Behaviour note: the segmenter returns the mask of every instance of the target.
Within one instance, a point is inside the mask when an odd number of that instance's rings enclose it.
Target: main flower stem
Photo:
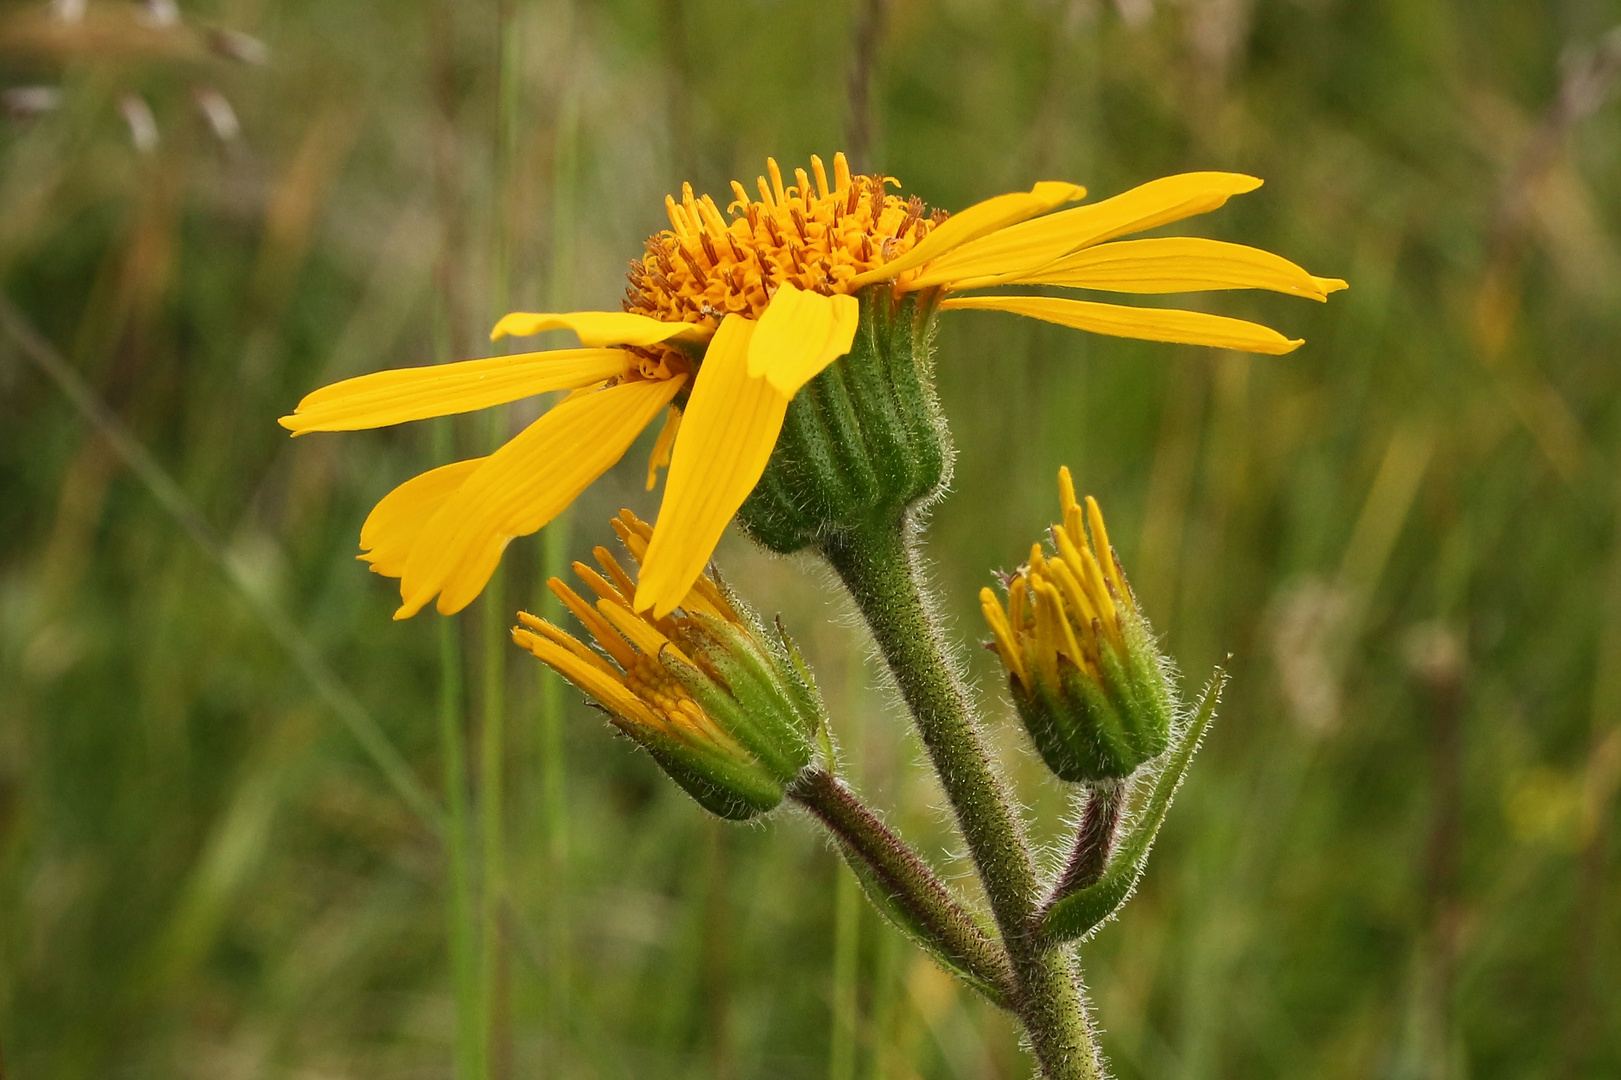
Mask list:
[[[1070,950],[1045,941],[1034,920],[1039,886],[1022,825],[980,733],[968,691],[951,659],[932,604],[926,594],[909,522],[902,520],[835,533],[822,541],[820,549],[854,597],[916,721],[921,736],[953,809],[1008,949],[1019,987],[1013,1010],[1021,1017],[1046,1080],[1098,1080],[1102,1076]]]

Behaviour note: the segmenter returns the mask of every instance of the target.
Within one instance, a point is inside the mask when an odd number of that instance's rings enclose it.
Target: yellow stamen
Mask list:
[[[775,159],[767,157],[767,167],[771,178],[772,190],[776,203],[780,205],[786,203],[787,199],[779,166]]]
[[[846,155],[842,152],[836,152],[834,158],[834,195],[841,195],[849,188],[851,181],[851,173]]]
[[[828,186],[826,173],[822,161],[818,156],[812,155],[810,160],[816,181],[818,197],[826,200],[830,194]]]

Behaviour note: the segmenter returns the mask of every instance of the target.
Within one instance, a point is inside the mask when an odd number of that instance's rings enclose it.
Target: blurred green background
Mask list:
[[[1001,700],[974,599],[990,568],[1013,566],[1055,513],[1058,464],[1099,497],[1136,588],[1194,689],[1230,650],[1233,687],[1132,905],[1082,951],[1107,1054],[1121,1078],[1621,1076],[1621,886],[1614,813],[1621,768],[1621,364],[1621,112],[1608,98],[1621,53],[1614,0],[853,0],[610,0],[31,2],[0,8],[0,1046],[8,1077],[448,1077],[458,1035],[446,848],[352,734],[374,724],[404,759],[395,777],[445,803],[445,722],[466,741],[473,810],[500,805],[505,863],[489,1009],[492,1076],[589,1077],[1019,1078],[1030,1071],[1012,1024],[959,990],[865,910],[823,839],[789,811],[753,827],[714,823],[590,711],[487,629],[540,602],[542,568],[607,541],[606,517],[623,504],[651,517],[640,448],[582,499],[570,524],[512,544],[497,606],[391,623],[395,589],[353,560],[360,521],[389,487],[450,453],[483,452],[489,418],[289,441],[273,421],[315,385],[377,368],[488,354],[485,331],[500,311],[616,307],[625,267],[684,178],[703,190],[844,147],[946,209],[1047,178],[1084,182],[1099,196],[1187,168],[1250,171],[1268,184],[1184,230],[1262,245],[1353,286],[1324,304],[1218,293],[1190,303],[1266,321],[1308,344],[1284,359],[1103,339],[994,314],[949,314],[940,332],[939,379],[959,448],[954,490],[933,516],[931,557],[1010,770],[1056,848],[1066,807]],[[730,536],[720,564],[756,608],[781,613],[811,655],[860,786],[961,879],[967,871],[904,722],[826,574],[808,562],[768,559]],[[491,704],[504,697],[504,757],[479,760]],[[541,404],[520,402],[496,423],[522,424]]]

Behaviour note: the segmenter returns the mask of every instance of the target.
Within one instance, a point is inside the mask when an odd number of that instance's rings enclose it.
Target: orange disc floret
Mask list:
[[[814,179],[803,169],[795,170],[795,184],[785,186],[776,160],[768,159],[769,177],[758,177],[759,200],[751,199],[743,186],[734,180],[729,222],[711,196],[695,197],[690,184],[683,185],[682,201],[667,196],[666,207],[673,227],[648,238],[645,257],[631,263],[624,310],[669,322],[688,322],[714,327],[728,313],[758,320],[779,287],[790,282],[800,289],[828,295],[852,292],[850,280],[907,252],[946,216],[941,210],[927,215],[922,200],[889,194],[886,185],[899,183],[892,176],[851,176],[844,154],[835,154],[832,187],[819,157],[810,158]]]

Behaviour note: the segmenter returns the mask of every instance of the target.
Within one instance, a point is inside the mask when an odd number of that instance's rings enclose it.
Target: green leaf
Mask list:
[[[1102,876],[1096,883],[1055,901],[1042,920],[1043,931],[1056,943],[1082,939],[1118,912],[1134,890],[1142,874],[1155,839],[1176,792],[1185,777],[1204,734],[1212,720],[1228,677],[1225,668],[1218,667],[1204,690],[1198,707],[1187,727],[1175,735],[1171,749],[1161,767],[1151,795]]]

